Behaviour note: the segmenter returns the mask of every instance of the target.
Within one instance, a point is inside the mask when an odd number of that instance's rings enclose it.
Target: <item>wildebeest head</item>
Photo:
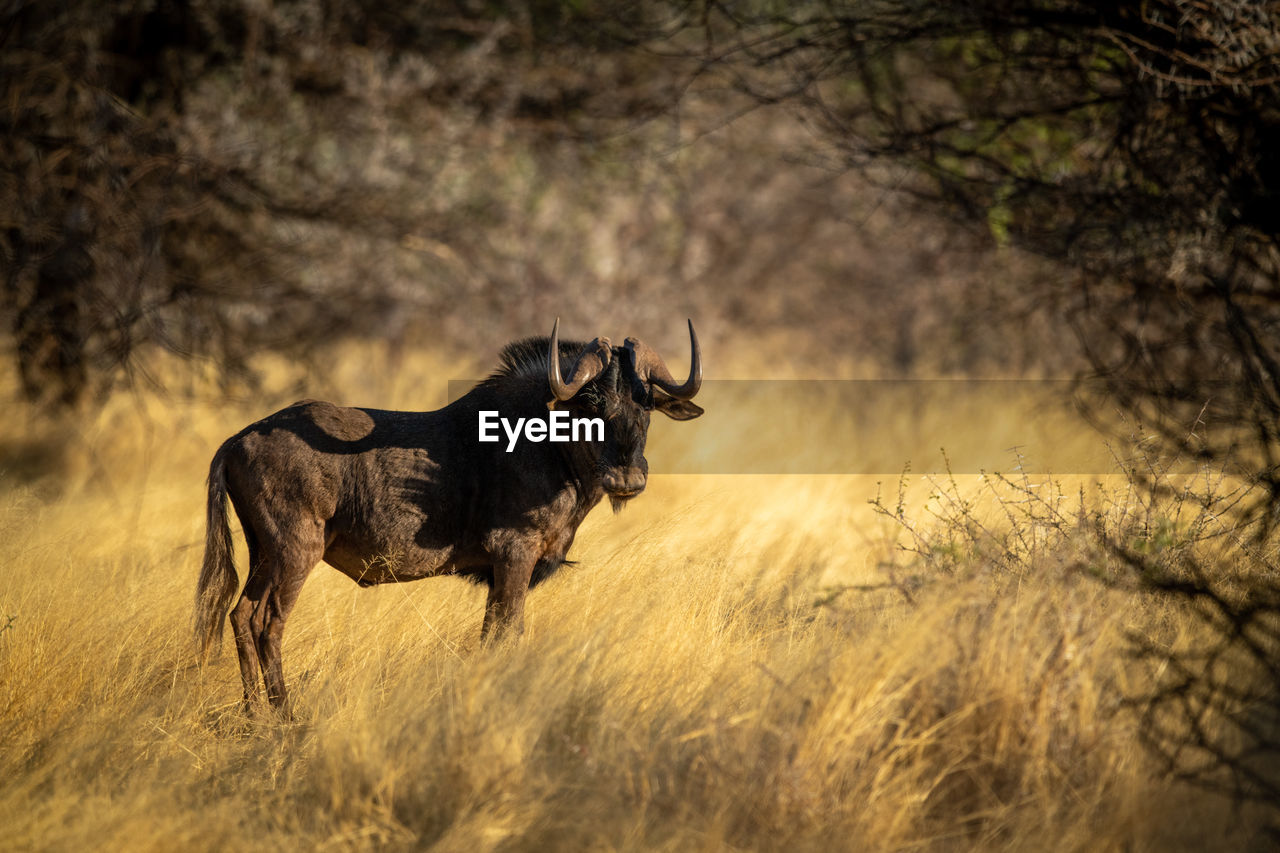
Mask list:
[[[600,337],[588,344],[565,375],[561,370],[557,319],[549,342],[548,379],[553,398],[548,406],[570,410],[577,417],[600,417],[605,423],[604,447],[598,463],[603,485],[615,511],[646,487],[648,467],[644,452],[651,411],[657,410],[675,420],[688,420],[700,416],[704,410],[692,401],[702,382],[700,348],[690,319],[691,360],[689,376],[682,384],[675,381],[658,353],[639,340],[629,336],[621,347],[612,346],[608,338]]]

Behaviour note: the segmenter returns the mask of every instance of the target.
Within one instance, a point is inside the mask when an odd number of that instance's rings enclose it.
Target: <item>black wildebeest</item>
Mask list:
[[[216,644],[237,585],[226,502],[228,496],[242,524],[249,551],[249,574],[239,601],[230,612],[247,707],[258,702],[260,676],[272,706],[287,704],[281,661],[281,634],[306,577],[322,559],[363,586],[449,574],[463,575],[489,586],[482,634],[521,628],[527,590],[559,568],[585,515],[606,495],[617,509],[645,488],[648,466],[643,454],[652,410],[683,421],[704,413],[692,400],[701,386],[701,352],[690,320],[691,357],[689,378],[677,383],[654,350],[633,337],[617,348],[602,336],[589,343],[558,341],[558,319],[550,337],[512,343],[503,350],[500,369],[443,410],[419,413],[340,407],[327,402],[301,401],[247,427],[222,445],[210,463],[206,548],[197,590],[196,629],[204,653]],[[605,420],[604,441],[521,443],[517,452],[478,440],[478,413],[497,410],[503,418],[546,418],[549,407]],[[565,379],[561,361],[573,365]]]

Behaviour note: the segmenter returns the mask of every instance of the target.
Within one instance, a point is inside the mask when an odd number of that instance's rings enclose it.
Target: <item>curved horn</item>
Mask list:
[[[556,400],[566,401],[573,397],[583,386],[601,373],[609,364],[612,353],[611,345],[608,338],[598,337],[592,341],[574,363],[567,382],[561,373],[559,360],[558,317],[554,323],[551,336],[548,369],[548,378],[551,390]]]
[[[700,356],[700,349],[691,318],[688,322],[691,345],[691,359],[689,376],[683,383],[677,384],[660,356],[643,342],[635,338],[627,338],[625,344],[632,353],[637,373],[643,378],[676,399],[691,400],[699,391],[702,380],[702,368]]]

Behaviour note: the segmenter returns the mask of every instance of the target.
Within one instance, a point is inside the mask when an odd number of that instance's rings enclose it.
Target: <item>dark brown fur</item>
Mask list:
[[[512,343],[503,352],[503,367],[460,399],[439,411],[416,413],[340,407],[327,402],[302,401],[256,422],[225,442],[213,457],[209,473],[206,552],[197,590],[197,634],[205,651],[216,644],[237,586],[226,500],[230,500],[242,524],[249,551],[249,575],[231,617],[247,705],[257,703],[261,678],[272,706],[287,704],[281,661],[283,627],[311,570],[323,560],[363,586],[450,574],[467,576],[489,586],[482,634],[521,629],[526,591],[560,566],[585,515],[607,494],[618,506],[643,489],[648,468],[643,453],[651,409],[683,421],[703,413],[694,403],[673,399],[638,376],[622,347],[613,348],[612,364],[567,402],[556,404],[577,417],[604,417],[606,424],[604,443],[521,443],[509,454],[505,442],[481,443],[477,440],[478,411],[498,410],[504,418],[546,417],[550,394],[547,376],[547,338]],[[561,359],[573,360],[587,344],[561,341]]]

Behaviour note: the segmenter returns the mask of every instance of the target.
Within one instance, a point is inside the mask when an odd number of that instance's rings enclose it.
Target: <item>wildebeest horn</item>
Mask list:
[[[598,337],[592,341],[575,362],[567,382],[562,375],[559,362],[558,317],[553,326],[550,343],[548,378],[552,392],[556,400],[566,401],[573,397],[583,386],[601,373],[609,364],[612,354],[611,344],[608,338]]]
[[[698,393],[702,380],[702,369],[700,357],[700,349],[691,318],[688,322],[691,344],[691,359],[689,377],[681,384],[677,384],[660,356],[643,342],[635,338],[626,338],[625,345],[633,354],[636,372],[652,384],[657,386],[674,398],[682,400],[690,400]]]

